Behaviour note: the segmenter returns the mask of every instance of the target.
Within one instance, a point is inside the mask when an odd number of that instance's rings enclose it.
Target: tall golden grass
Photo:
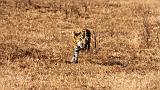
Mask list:
[[[3,90],[98,90],[160,90],[160,40],[160,34],[159,30],[160,24],[160,7],[159,5],[160,1],[156,0],[114,0],[0,0],[0,88]],[[87,28],[91,30],[92,35],[91,50],[87,52],[85,51],[80,52],[79,60],[79,64],[69,64],[64,61],[69,61],[73,55],[72,32],[82,30],[83,28]],[[95,39],[96,37],[96,48],[94,48]]]

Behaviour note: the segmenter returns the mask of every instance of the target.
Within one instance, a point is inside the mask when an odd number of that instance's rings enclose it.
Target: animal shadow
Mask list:
[[[112,56],[108,57],[108,58],[101,61],[102,62],[98,61],[89,60],[90,63],[95,64],[106,66],[112,66],[117,65],[122,67],[126,67],[128,65],[119,57],[114,57]]]

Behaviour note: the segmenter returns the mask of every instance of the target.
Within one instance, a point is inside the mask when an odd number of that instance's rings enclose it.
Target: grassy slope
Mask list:
[[[7,90],[11,89],[19,90],[23,89],[32,90],[66,89],[89,90],[95,89],[104,90],[153,90],[160,90],[160,77],[159,79],[160,71],[159,72],[160,62],[159,29],[160,22],[159,13],[159,0],[140,0],[136,1],[132,0],[127,1],[123,0],[98,0],[100,1],[92,0],[71,0],[66,2],[62,0],[62,2],[50,0],[34,0],[30,6],[26,0],[0,0],[0,52],[0,88]],[[94,41],[92,35],[92,50],[89,52],[81,52],[78,64],[70,64],[64,63],[72,58],[72,32],[80,30],[85,27],[90,29],[92,33],[96,31],[97,39],[97,49],[93,48]]]

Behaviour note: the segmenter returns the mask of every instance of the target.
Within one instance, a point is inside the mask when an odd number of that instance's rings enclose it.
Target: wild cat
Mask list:
[[[73,32],[74,36],[73,40],[75,45],[74,46],[74,54],[72,59],[71,60],[72,63],[78,63],[78,59],[79,51],[84,50],[90,50],[90,43],[91,33],[88,29],[84,29],[80,32],[74,32],[74,34]]]

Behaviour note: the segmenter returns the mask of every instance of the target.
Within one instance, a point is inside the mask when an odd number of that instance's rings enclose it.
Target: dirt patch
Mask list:
[[[35,48],[26,48],[18,47],[17,45],[8,43],[7,44],[1,43],[0,46],[1,46],[0,49],[0,59],[2,60],[6,60],[4,59],[14,61],[16,59],[20,59],[28,57],[30,58],[37,59],[48,59],[49,58],[46,54],[45,56],[45,52],[37,49]]]

